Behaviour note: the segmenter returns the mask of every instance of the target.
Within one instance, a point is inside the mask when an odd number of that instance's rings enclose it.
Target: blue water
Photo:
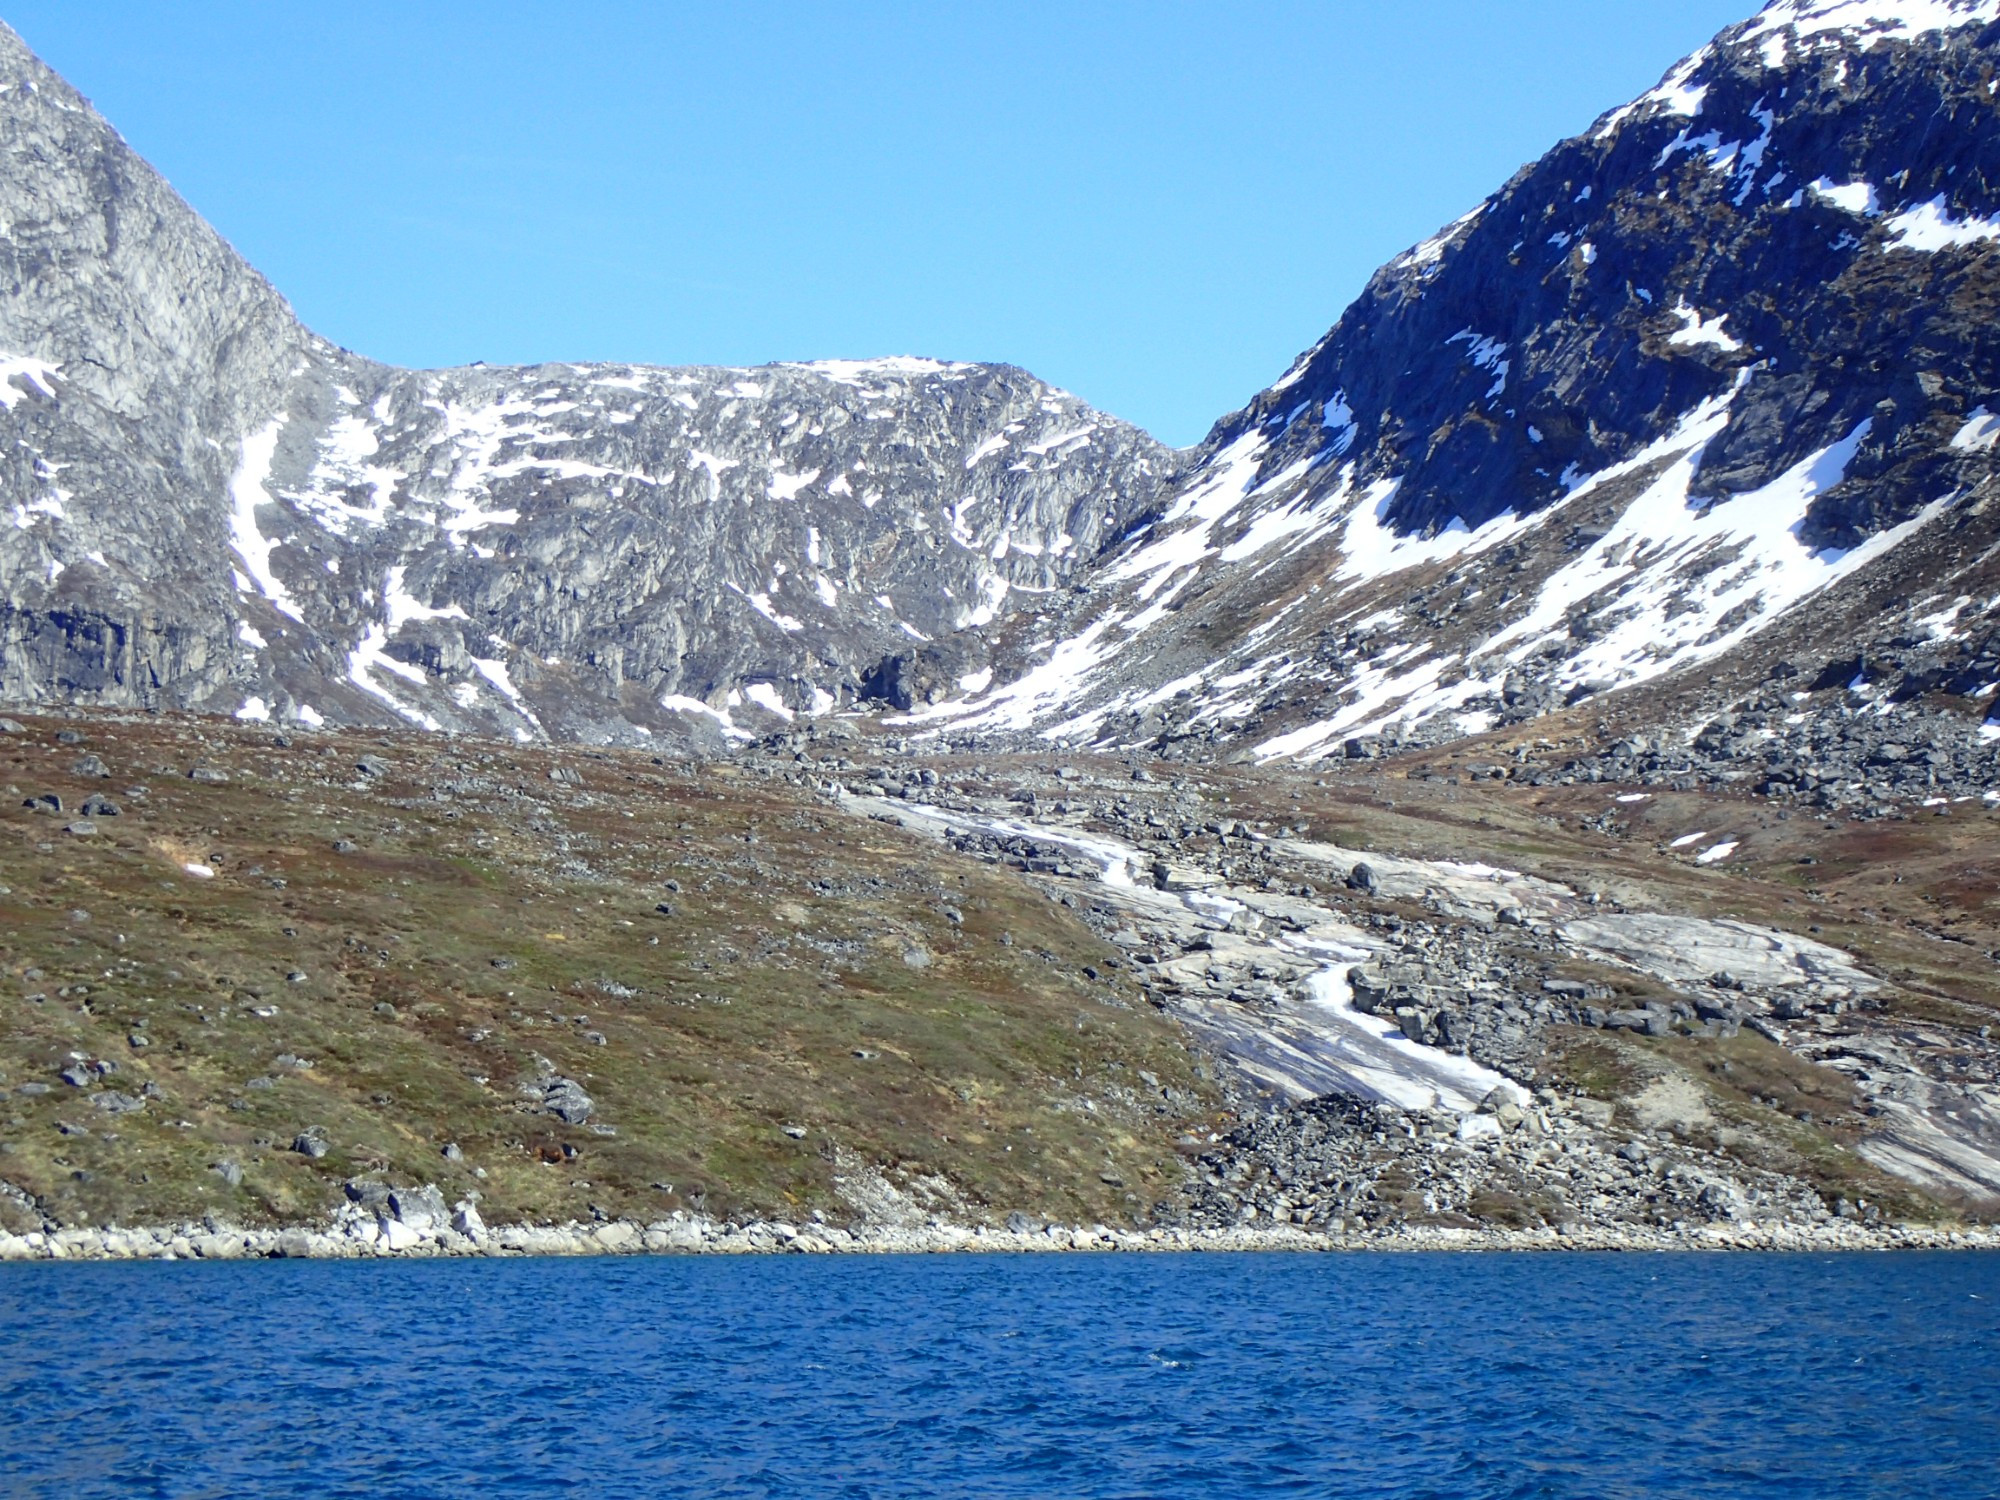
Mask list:
[[[1355,1497],[1996,1496],[2000,1483],[2000,1257],[1971,1255],[1723,1256],[1460,1255],[936,1257],[0,1266],[0,1492],[8,1496],[714,1496]]]

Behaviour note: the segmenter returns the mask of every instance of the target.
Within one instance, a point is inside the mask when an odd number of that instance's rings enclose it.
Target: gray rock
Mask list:
[[[443,1196],[436,1187],[428,1185],[413,1187],[394,1187],[387,1192],[387,1206],[396,1221],[416,1231],[432,1231],[446,1227],[449,1221]]]
[[[595,1108],[594,1102],[580,1084],[572,1079],[558,1075],[549,1078],[543,1083],[541,1091],[543,1106],[548,1112],[570,1124],[581,1124],[588,1120]]]
[[[1610,1127],[1615,1115],[1615,1106],[1607,1101],[1579,1097],[1572,1101],[1571,1108],[1573,1113],[1586,1124],[1601,1129]]]
[[[615,365],[401,371],[344,352],[300,326],[282,300],[70,89],[9,33],[0,36],[1,144],[16,167],[0,186],[0,216],[24,265],[61,266],[61,276],[22,273],[0,290],[5,347],[44,361],[11,378],[8,424],[21,460],[0,497],[30,519],[0,536],[0,697],[234,710],[253,697],[282,722],[310,707],[334,722],[423,723],[506,736],[657,736],[722,745],[715,709],[752,730],[784,722],[744,690],[801,711],[820,693],[850,705],[871,694],[920,701],[948,691],[988,648],[963,620],[988,595],[1059,589],[1152,500],[1180,461],[1172,449],[1013,368],[909,359],[674,370]],[[248,557],[232,545],[235,494],[250,495]],[[390,576],[426,610],[396,616],[380,585]],[[59,518],[49,507],[48,465],[61,465],[70,495]],[[380,691],[356,691],[348,663],[365,641],[360,670]],[[504,690],[476,664],[503,663]]]

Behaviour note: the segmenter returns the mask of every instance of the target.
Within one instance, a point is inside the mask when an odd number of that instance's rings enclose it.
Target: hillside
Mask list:
[[[898,756],[864,737],[781,737],[732,763],[697,768],[630,751],[501,746],[418,734],[280,735],[256,725],[99,712],[0,723],[8,852],[0,908],[0,1168],[14,1232],[162,1224],[387,1226],[390,1187],[476,1208],[482,1225],[812,1220],[848,1230],[1008,1222],[1395,1232],[1426,1224],[1634,1237],[1708,1228],[1732,1241],[1981,1213],[2000,1188],[1994,977],[1967,960],[2000,947],[1988,860],[1998,806],[1878,827],[1787,825],[1740,796],[1634,798],[1603,786],[1470,788],[1456,765],[1411,759],[1307,787],[1254,770],[1191,777],[1112,761]]]

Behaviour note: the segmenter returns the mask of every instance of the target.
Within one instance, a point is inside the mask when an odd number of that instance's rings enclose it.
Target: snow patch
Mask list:
[[[1701,509],[1691,509],[1689,493],[1703,450],[1725,425],[1731,394],[1703,403],[1670,433],[1639,456],[1580,482],[1572,495],[1583,497],[1609,479],[1672,454],[1673,460],[1588,551],[1544,580],[1529,611],[1470,654],[1470,661],[1504,649],[1506,665],[1517,666],[1551,643],[1569,647],[1572,611],[1594,602],[1590,638],[1550,675],[1559,690],[1589,683],[1596,692],[1649,679],[1682,665],[1713,658],[1735,647],[1779,614],[1894,548],[1940,513],[1950,497],[1934,502],[1909,520],[1845,551],[1813,549],[1800,536],[1813,499],[1838,485],[1872,423],[1865,420],[1843,439],[1808,457],[1763,488]]]
[[[2000,218],[1971,216],[1961,219],[1953,218],[1942,194],[1927,202],[1903,210],[1884,221],[1884,227],[1890,231],[1892,242],[1898,247],[1918,252],[1933,253],[1952,248],[2000,239]]]
[[[1003,433],[990,435],[982,440],[964,460],[964,468],[969,471],[985,458],[1006,448],[1009,443],[1008,437]]]
[[[1468,528],[1462,519],[1454,517],[1448,525],[1429,535],[1399,533],[1387,521],[1400,480],[1377,481],[1362,494],[1343,527],[1340,542],[1342,561],[1336,577],[1342,582],[1374,580],[1405,569],[1491,549],[1535,524],[1535,518],[1504,514],[1476,529]]]
[[[487,659],[473,657],[471,661],[474,668],[482,678],[503,695],[522,716],[539,731],[543,728],[540,721],[512,681],[510,671],[505,661],[497,658]]]
[[[1066,430],[1032,444],[1024,445],[1023,451],[1039,457],[1046,456],[1073,444],[1079,444],[1097,431],[1095,424],[1088,424],[1082,427]]]
[[[791,501],[805,488],[818,479],[821,471],[816,469],[800,474],[792,474],[778,468],[773,468],[767,489],[770,498],[781,501]]]
[[[693,466],[705,469],[710,477],[711,499],[719,493],[720,476],[726,470],[740,466],[741,460],[724,457],[698,449],[689,449],[689,463]]]
[[[744,696],[753,703],[788,722],[794,718],[792,710],[787,706],[775,685],[768,682],[758,682],[746,686],[743,690]]]
[[[230,483],[232,544],[259,591],[280,612],[303,624],[303,617],[284,584],[273,574],[270,556],[277,543],[264,537],[257,525],[256,514],[260,506],[271,501],[267,486],[279,435],[287,420],[282,414],[242,440],[240,464]]]
[[[2000,415],[1995,415],[1982,405],[1968,413],[1967,419],[1951,441],[1950,447],[1956,451],[1977,452],[1992,451],[2000,441]]]
[[[1462,232],[1482,216],[1490,205],[1489,199],[1453,221],[1437,234],[1407,251],[1396,264],[1425,269],[1434,266],[1440,262],[1445,251],[1457,241]],[[1294,367],[1302,374],[1306,360]]]
[[[1714,347],[1729,352],[1739,352],[1745,347],[1742,342],[1725,331],[1726,314],[1716,314],[1713,318],[1704,320],[1699,312],[1683,300],[1672,310],[1682,321],[1683,326],[1669,337],[1668,342],[1673,347]]]
[[[855,385],[888,376],[901,377],[962,374],[977,369],[974,365],[907,356],[891,356],[869,360],[828,360],[788,364],[784,368],[801,370],[835,383]]]
[[[761,614],[788,633],[804,630],[804,623],[778,610],[767,593],[746,591],[731,580],[726,586],[745,599]]]
[[[1823,176],[1808,185],[1808,190],[1819,198],[1848,213],[1873,217],[1879,212],[1877,189],[1865,181],[1837,184]]]
[[[755,738],[753,734],[736,726],[727,712],[716,709],[697,699],[683,695],[670,694],[659,698],[659,706],[671,712],[707,717],[717,723],[726,737],[733,739],[747,740]]]
[[[1844,41],[1909,40],[1925,34],[1988,23],[2000,18],[2000,0],[1774,0],[1744,27],[1742,39],[1781,38],[1785,32],[1804,42],[1833,35]],[[1771,66],[1783,66],[1784,54],[1780,47],[1775,60],[1767,47],[1764,60]]]
[[[25,390],[15,383],[17,379],[26,381],[49,400],[56,400],[56,394],[51,382],[60,373],[61,367],[32,357],[0,352],[0,407],[10,411],[26,396]]]
[[[1486,400],[1495,400],[1504,390],[1512,363],[1505,357],[1508,347],[1505,342],[1488,336],[1481,336],[1471,329],[1464,329],[1447,339],[1447,345],[1465,341],[1468,345],[1466,356],[1471,364],[1494,375],[1496,379],[1486,393]]]

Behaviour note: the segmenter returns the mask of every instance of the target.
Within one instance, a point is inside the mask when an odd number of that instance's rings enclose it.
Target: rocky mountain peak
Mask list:
[[[2000,142],[1991,5],[1774,5],[1675,66],[1656,88],[1556,147],[1470,213],[1380,270],[1331,330],[1262,395],[1216,426],[1183,479],[1098,570],[1099,595],[1035,631],[1014,678],[938,718],[968,729],[1028,728],[1083,742],[1203,747],[1240,739],[1259,757],[1323,755],[1389,727],[1464,734],[1609,691],[1693,672],[1763,676],[1779,625],[1825,644],[1855,627],[1908,634],[1914,617],[1962,595],[1993,628],[1987,549],[2000,372],[1989,311],[2000,276]]]

